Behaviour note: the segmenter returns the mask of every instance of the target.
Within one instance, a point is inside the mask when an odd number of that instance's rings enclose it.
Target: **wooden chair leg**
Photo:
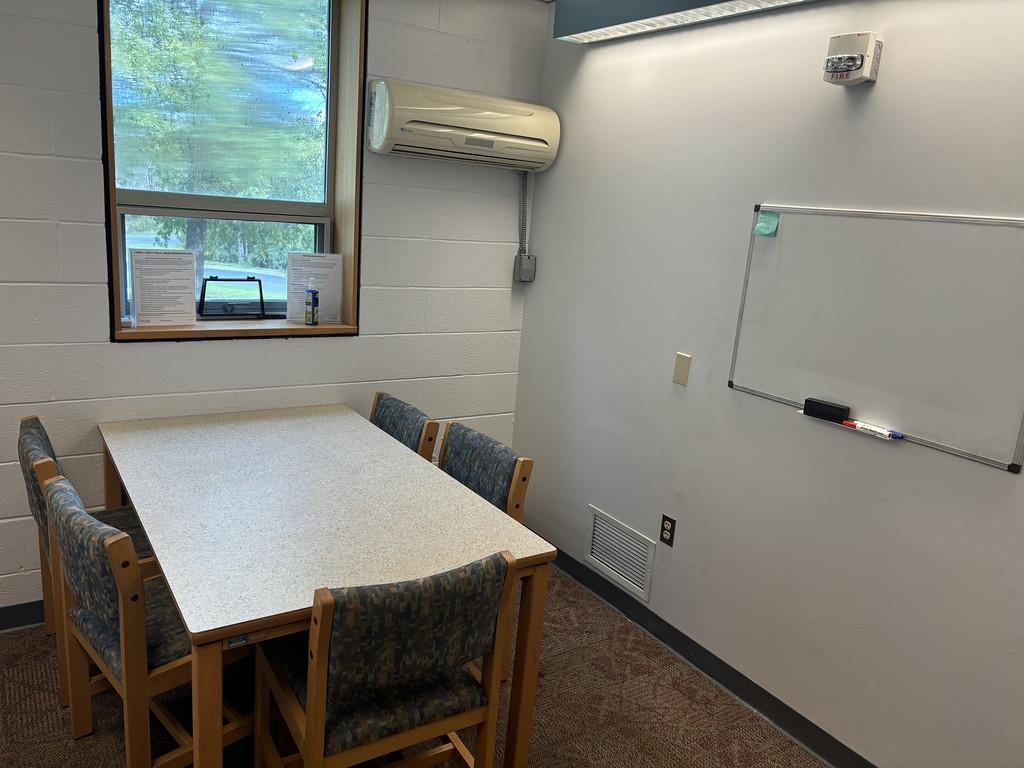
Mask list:
[[[545,564],[537,567],[524,579],[518,614],[519,620],[515,641],[516,653],[511,690],[505,746],[505,765],[527,765],[534,714],[541,640],[543,632],[544,612],[547,595],[550,565]]]
[[[53,607],[58,677],[58,691],[60,706],[67,707],[70,703],[70,690],[68,660],[69,655],[68,648],[70,633],[67,626],[67,611],[65,610],[62,590],[58,589],[56,584],[52,584],[51,602]],[[76,642],[72,638],[70,642]]]
[[[69,654],[68,649],[70,633],[68,627],[68,620],[66,586],[60,560],[55,547],[52,559],[46,556],[45,550],[41,546],[41,563],[45,563],[49,573],[51,608],[54,619],[58,677],[58,691],[60,706],[65,707],[70,705],[71,694],[70,689],[68,660]],[[49,527],[50,541],[56,540],[52,523]],[[88,662],[86,662],[86,677],[88,681]],[[89,729],[91,731],[91,715]]]
[[[44,614],[44,626],[46,633],[55,634],[55,613],[53,581],[49,560],[42,534],[37,531],[38,546]]]
[[[253,740],[254,758],[254,768],[265,768],[266,762],[264,755],[264,739],[269,738],[270,718],[270,689],[258,659],[256,665],[254,716],[254,736]]]
[[[505,652],[506,644],[499,639],[491,654],[485,657],[481,673],[481,682],[485,690],[489,692],[486,718],[477,726],[475,747],[472,768],[494,768],[495,758],[498,711],[500,684],[504,673],[507,656]],[[504,622],[500,618],[498,625],[500,630]]]
[[[65,661],[68,677],[68,696],[70,709],[72,737],[77,738],[90,734],[93,730],[90,675],[90,659],[76,637],[65,630],[64,635]]]
[[[496,738],[497,725],[496,717],[489,714],[487,718],[477,726],[473,766],[477,768],[494,768],[495,762]]]
[[[152,758],[150,740],[149,700],[143,684],[138,691],[126,690],[123,702],[126,768],[152,768]]]
[[[516,587],[519,582],[515,569],[515,561],[508,552],[502,552],[508,564],[508,570],[503,587],[499,608],[493,648],[484,658],[481,673],[481,684],[487,696],[487,704],[485,718],[477,727],[473,768],[494,768],[501,682],[505,675],[515,607],[514,600]],[[451,740],[455,743],[457,736]]]
[[[115,578],[122,576],[118,584],[121,642],[121,669],[126,768],[152,768],[152,756],[150,740],[150,703],[149,676],[147,658],[145,613],[142,590],[143,582],[136,563],[133,569],[130,561],[134,560],[134,550],[127,536],[120,534],[107,542],[108,557],[115,563],[119,561],[127,577],[114,568]]]

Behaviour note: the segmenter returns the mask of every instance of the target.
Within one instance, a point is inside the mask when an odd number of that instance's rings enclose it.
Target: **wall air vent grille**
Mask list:
[[[657,542],[646,537],[590,504],[592,522],[588,535],[586,561],[628,591],[646,601],[650,600],[651,582]]]

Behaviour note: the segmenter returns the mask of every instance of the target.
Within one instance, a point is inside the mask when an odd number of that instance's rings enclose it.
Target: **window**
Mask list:
[[[341,327],[317,328],[317,332],[354,333],[358,253],[358,169],[361,125],[365,4],[364,0],[108,0],[106,56],[107,176],[110,210],[113,336],[115,340],[307,333],[305,327],[284,324],[287,253],[297,251],[342,252],[353,264],[347,266]],[[120,320],[131,313],[129,248],[185,248],[196,253],[196,301],[207,277],[261,279],[268,321],[242,319],[260,302],[251,285],[230,282],[208,283],[205,306],[227,320],[200,321],[188,329],[126,328]]]

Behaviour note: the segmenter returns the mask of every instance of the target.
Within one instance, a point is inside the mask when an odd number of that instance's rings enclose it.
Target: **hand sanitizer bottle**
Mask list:
[[[305,305],[305,325],[310,326],[316,326],[319,322],[319,291],[316,287],[316,283],[314,278],[310,278],[306,292]]]

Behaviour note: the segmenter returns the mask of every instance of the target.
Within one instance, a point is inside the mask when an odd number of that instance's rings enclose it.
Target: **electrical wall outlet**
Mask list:
[[[670,547],[674,546],[674,541],[676,526],[676,520],[667,516],[663,515],[660,534],[660,541]]]
[[[677,351],[673,381],[677,384],[684,386],[688,385],[688,379],[690,368],[691,356]]]

